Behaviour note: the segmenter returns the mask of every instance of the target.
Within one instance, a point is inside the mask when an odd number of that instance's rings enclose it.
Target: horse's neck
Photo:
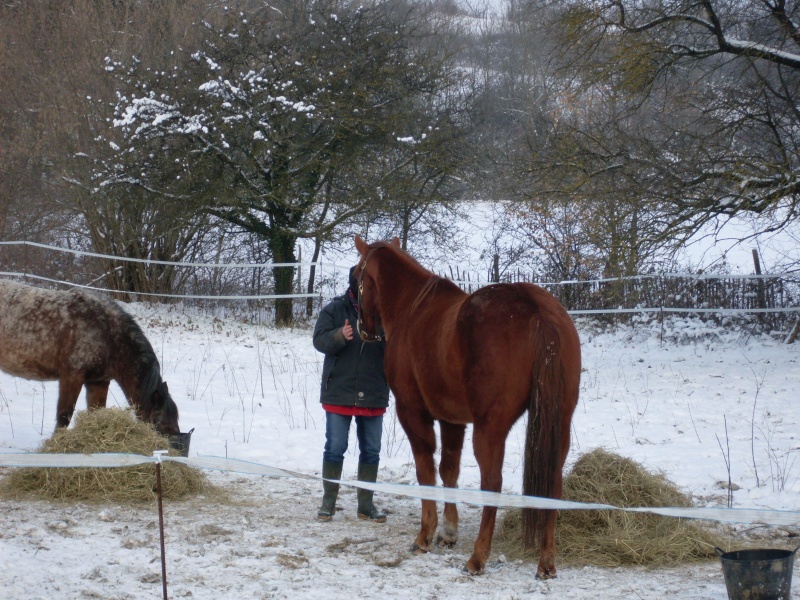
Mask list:
[[[436,276],[417,265],[400,265],[400,268],[407,270],[402,277],[398,276],[387,278],[383,283],[384,292],[382,296],[381,316],[385,326],[391,327],[396,321],[410,317],[416,309],[423,296],[432,292],[436,283]]]
[[[115,374],[114,378],[117,382],[128,400],[138,404],[142,401],[141,394],[143,382],[147,375],[150,358],[146,348],[141,347],[134,338],[126,334],[120,336],[117,342],[120,351],[116,355],[114,365]]]
[[[117,361],[115,367],[116,375],[115,379],[128,400],[136,403],[140,402],[140,383],[141,377],[138,371],[140,367],[139,362],[135,356],[126,361]]]

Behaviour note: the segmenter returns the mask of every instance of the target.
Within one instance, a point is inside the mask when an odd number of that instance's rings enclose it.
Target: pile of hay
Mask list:
[[[156,471],[153,463],[129,467],[103,468],[21,468],[12,470],[1,482],[0,491],[8,497],[34,496],[42,499],[79,500],[93,502],[136,503],[152,501],[157,495]],[[133,412],[127,409],[109,408],[76,413],[75,427],[60,429],[38,449],[38,453],[126,453],[152,456],[154,450],[168,450],[168,439],[156,432],[152,425],[137,420]],[[165,499],[173,500],[208,491],[212,488],[202,473],[186,465],[170,461],[161,463],[162,494]],[[178,455],[175,451],[170,450],[170,455]]]
[[[686,562],[716,558],[713,547],[721,545],[711,530],[703,526],[700,521],[613,510],[572,510],[560,512],[557,520],[556,541],[560,559],[575,564],[608,567],[626,565],[673,566]],[[652,474],[634,461],[598,448],[580,457],[564,480],[563,499],[589,503],[600,503],[623,507],[692,506],[691,500],[662,474]],[[530,558],[523,549],[521,511],[513,511],[506,516],[501,525],[496,548],[514,557]]]

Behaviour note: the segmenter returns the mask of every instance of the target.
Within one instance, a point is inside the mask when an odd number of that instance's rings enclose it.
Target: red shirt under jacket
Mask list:
[[[353,406],[343,406],[324,404],[322,406],[325,411],[346,416],[360,416],[371,417],[383,415],[387,409],[385,408],[373,408]]]

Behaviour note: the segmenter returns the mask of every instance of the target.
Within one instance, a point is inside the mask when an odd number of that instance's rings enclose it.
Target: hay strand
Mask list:
[[[697,521],[649,514],[609,510],[573,510],[559,512],[556,531],[556,541],[560,558],[567,563],[608,567],[627,565],[673,566],[687,562],[717,558],[712,548],[719,543],[712,531]],[[580,457],[564,480],[563,498],[572,501],[607,504],[622,507],[692,506],[691,499],[660,473],[651,473],[634,461],[601,449],[597,449]],[[532,558],[523,548],[521,529],[521,511],[511,511],[503,520],[499,531],[497,548],[516,558]]]
[[[90,502],[137,503],[152,501],[156,496],[156,474],[153,465],[146,464],[129,467],[105,468],[23,468],[14,470],[0,482],[0,493],[13,498],[32,496],[40,499],[77,500]],[[39,447],[38,453],[126,453],[152,456],[154,450],[168,450],[168,440],[156,432],[152,425],[138,421],[130,409],[110,408],[77,412],[74,427],[58,430]],[[162,464],[162,494],[165,499],[173,500],[208,491],[211,486],[201,472],[189,466],[169,461]],[[170,455],[177,455],[176,451],[170,450]]]

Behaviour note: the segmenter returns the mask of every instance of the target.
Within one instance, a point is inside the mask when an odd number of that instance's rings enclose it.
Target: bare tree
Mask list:
[[[70,0],[63,2],[4,2],[0,7],[0,71],[4,92],[0,102],[0,163],[5,235],[140,259],[180,260],[193,250],[194,239],[191,220],[164,209],[162,204],[141,194],[99,193],[93,177],[95,162],[114,151],[107,136],[107,108],[115,99],[115,87],[109,83],[106,58],[119,51],[145,59],[158,56],[161,67],[168,68],[171,48],[187,39],[187,25],[203,13],[207,3],[188,0],[171,0],[155,3]],[[83,261],[80,266],[72,264],[70,270],[85,282],[103,277],[108,287],[128,291],[166,291],[173,283],[173,271],[142,263],[109,264]],[[65,266],[42,263],[43,273]]]
[[[734,0],[679,1],[666,3],[617,0],[600,2],[571,1],[561,23],[566,27],[565,47],[570,49],[567,66],[575,78],[575,99],[586,106],[599,95],[612,99],[620,109],[609,127],[601,128],[602,113],[582,122],[572,118],[569,132],[575,148],[562,162],[580,165],[572,171],[581,186],[612,172],[628,191],[646,202],[651,216],[658,215],[662,239],[688,236],[719,216],[754,214],[772,218],[767,228],[777,229],[800,217],[800,116],[796,104],[800,83],[800,35],[795,24],[798,3],[778,0],[745,3]]]

